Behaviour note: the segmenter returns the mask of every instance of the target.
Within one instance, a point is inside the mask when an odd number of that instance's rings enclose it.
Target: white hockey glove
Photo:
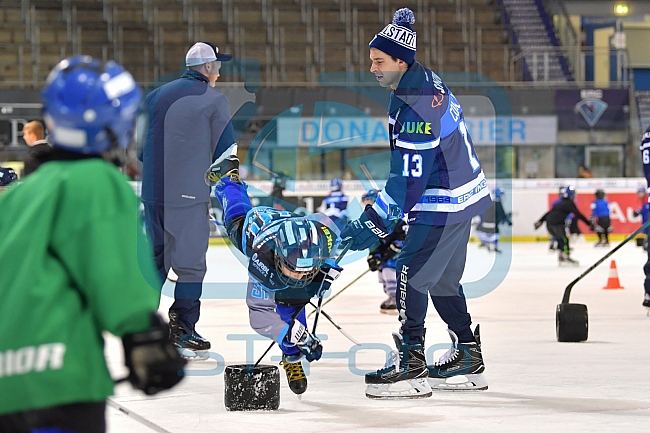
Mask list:
[[[297,346],[308,361],[311,362],[321,358],[323,349],[320,340],[309,332],[303,324],[296,320],[294,320],[285,338],[288,342]]]
[[[338,278],[343,270],[343,268],[339,266],[335,263],[331,263],[328,261],[323,265],[319,271],[320,274],[322,274],[322,281],[320,286],[316,294],[317,297],[322,298],[327,297],[331,291],[331,286],[334,281]]]

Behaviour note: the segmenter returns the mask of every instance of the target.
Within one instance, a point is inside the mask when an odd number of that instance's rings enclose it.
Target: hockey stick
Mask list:
[[[107,405],[112,407],[117,410],[123,413],[127,416],[140,423],[159,433],[172,433],[167,430],[133,412],[122,405],[116,402],[110,398],[106,398]]]
[[[331,297],[325,302],[322,305],[323,308],[325,306],[334,299],[351,286],[359,280],[369,272],[370,272],[370,269],[366,269],[366,270],[343,288],[338,292]],[[312,316],[318,310],[314,310],[307,316],[308,318]]]
[[[571,291],[575,284],[617,251],[624,245],[638,234],[650,226],[650,220],[645,223],[638,229],[600,259],[569,284],[566,288],[563,296],[562,303],[569,303],[569,299]]]
[[[351,341],[356,345],[360,345],[361,344],[350,335],[342,329],[342,327],[335,322],[325,311],[321,309],[321,314],[338,330],[347,338]],[[310,300],[309,304],[316,308],[317,308],[316,304],[315,306]]]
[[[322,293],[319,297],[318,305],[316,308],[316,317],[315,317],[312,331],[312,335],[315,335],[319,317],[323,303],[323,297]],[[353,242],[348,242],[334,263],[338,263],[340,261],[350,248]],[[311,300],[310,303],[311,305]],[[303,308],[304,310],[304,305]]]
[[[338,257],[336,258],[335,262],[337,265],[345,255],[350,248],[353,242],[348,242]],[[276,341],[273,341],[254,365],[253,368],[257,367],[257,366],[268,352],[269,352],[274,345],[275,345]],[[304,309],[307,304],[304,304],[292,317],[292,321],[296,319],[296,318]],[[313,329],[312,334],[314,334],[316,329],[316,325],[318,320],[318,314],[315,319],[314,325]],[[322,301],[322,297],[319,297],[319,306]]]

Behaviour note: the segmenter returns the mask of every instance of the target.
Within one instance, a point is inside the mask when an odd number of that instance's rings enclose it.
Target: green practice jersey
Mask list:
[[[0,194],[0,414],[77,402],[103,401],[113,392],[113,383],[105,363],[102,330],[117,336],[147,330],[150,325],[150,312],[158,309],[160,282],[138,212],[138,199],[122,174],[112,165],[98,158],[71,161],[52,161],[43,165],[23,182]]]

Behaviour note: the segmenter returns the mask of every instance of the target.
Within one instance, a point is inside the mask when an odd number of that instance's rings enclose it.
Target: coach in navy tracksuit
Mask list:
[[[398,284],[397,303],[401,325],[402,338],[411,352],[410,359],[419,356],[423,341],[424,321],[430,296],[436,309],[451,331],[460,343],[477,343],[470,327],[471,322],[460,282],[464,267],[472,217],[485,211],[491,204],[489,189],[471,141],[459,102],[436,74],[415,61],[416,39],[411,25],[414,21],[413,13],[407,8],[396,11],[393,23],[386,26],[370,43],[371,70],[381,85],[392,89],[388,111],[391,157],[389,178],[374,205],[368,205],[359,220],[350,223],[341,235],[343,240],[353,239],[353,249],[365,249],[387,234],[402,213],[408,213],[409,230],[396,268]],[[403,377],[409,379],[414,376],[407,371],[416,366],[407,366]],[[366,383],[376,383],[379,371],[373,378],[366,377]],[[456,350],[453,361],[460,361]]]
[[[650,125],[646,130],[642,138],[640,149],[642,153],[642,158],[645,177],[649,187],[650,185]],[[645,279],[644,284],[645,292],[643,306],[650,307],[650,248],[648,248],[648,260],[644,266]]]
[[[210,188],[204,181],[204,173],[214,160],[235,142],[227,97],[213,87],[218,78],[221,61],[229,61],[232,56],[218,52],[218,48],[209,43],[199,42],[190,48],[186,56],[187,71],[179,78],[154,90],[146,98],[146,134],[141,156],[143,163],[142,200],[145,206],[146,225],[153,240],[156,263],[163,283],[171,266],[178,276],[175,293],[175,301],[169,312],[172,337],[182,354],[191,357],[210,348],[210,343],[194,331],[199,317],[202,282],[206,272],[206,253],[208,248]]]

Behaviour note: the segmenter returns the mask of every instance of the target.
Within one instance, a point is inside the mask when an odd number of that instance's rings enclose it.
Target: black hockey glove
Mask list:
[[[393,256],[400,253],[403,247],[403,241],[399,240],[396,240],[392,242],[389,247],[392,252]]]
[[[589,220],[589,227],[591,231],[595,231],[596,222],[595,217],[591,217]]]
[[[323,349],[320,340],[315,336],[311,334],[301,322],[294,320],[285,338],[290,343],[298,347],[307,360],[310,362],[321,359]]]
[[[169,327],[157,313],[151,312],[151,318],[152,326],[144,332],[124,335],[122,339],[124,348],[125,364],[129,369],[129,380],[134,387],[141,390],[149,396],[172,387],[183,379],[182,371],[187,361],[183,359],[169,339]]]
[[[633,215],[634,217],[638,217],[640,214],[639,212],[635,210],[634,212],[633,210]]]
[[[543,224],[543,222],[542,221],[538,221],[534,223],[534,226],[535,230],[539,229]]]
[[[382,263],[380,254],[373,254],[375,255],[370,255],[367,257],[367,261],[369,268],[369,270],[373,272],[378,271],[381,267],[381,263]]]

